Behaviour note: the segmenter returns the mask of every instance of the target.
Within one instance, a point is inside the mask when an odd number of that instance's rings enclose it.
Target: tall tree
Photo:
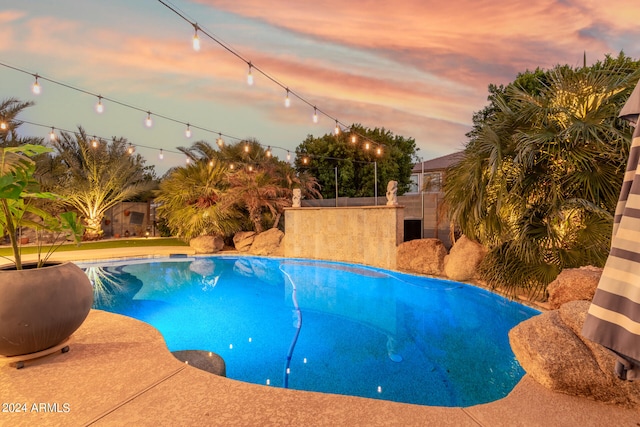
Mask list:
[[[334,198],[336,194],[336,167],[337,169],[339,197],[373,197],[377,185],[379,191],[385,192],[387,181],[394,180],[398,182],[398,194],[400,195],[409,190],[411,182],[410,178],[413,165],[417,160],[415,139],[394,135],[383,128],[367,129],[355,123],[351,128],[351,132],[342,132],[337,135],[331,133],[315,139],[311,134],[296,150],[297,157],[295,163],[296,169],[300,172],[304,171],[316,177],[322,189],[322,196],[326,198]]]
[[[511,85],[490,94],[491,105],[478,115],[462,160],[448,171],[445,194],[452,219],[465,235],[482,243],[490,249],[481,267],[483,278],[490,284],[514,291],[525,288],[533,293],[542,292],[563,268],[603,264],[608,253],[613,214],[626,164],[631,133],[627,124],[617,118],[618,113],[638,80],[640,64],[622,55],[616,58],[607,57],[593,66],[576,68],[558,66],[548,71],[521,74]]]
[[[32,102],[25,102],[21,101],[16,98],[8,98],[0,101],[0,146],[5,147],[11,147],[29,144],[43,145],[43,138],[27,137],[20,137],[17,131],[23,123],[16,117],[25,109],[35,104]]]
[[[228,190],[229,186],[227,179],[228,168],[225,163],[215,159],[209,160],[197,160],[188,166],[175,168],[163,179],[157,192],[156,201],[160,204],[157,211],[158,217],[166,220],[169,228],[174,235],[187,241],[195,237],[203,235],[219,235],[226,236],[242,229],[242,219],[240,214],[229,208],[223,207],[218,203]]]
[[[202,234],[216,234],[227,235],[238,230],[252,228],[260,233],[265,226],[277,227],[284,208],[291,205],[293,188],[301,188],[304,197],[313,198],[319,197],[317,181],[305,173],[298,173],[287,163],[274,156],[269,148],[265,149],[257,140],[247,140],[215,147],[204,141],[199,141],[188,147],[178,148],[193,161],[193,166],[178,168],[162,183],[157,200],[164,204],[161,212],[169,221],[170,226],[180,237],[189,238]],[[211,211],[207,214],[212,223],[200,218],[202,212],[195,210],[191,211],[189,206],[197,204],[195,195],[191,195],[191,188],[199,194],[215,193],[215,201],[207,205]],[[194,222],[187,221],[188,215],[194,215]],[[189,224],[189,231],[185,231],[186,224]],[[187,206],[182,210],[179,205]]]
[[[100,238],[103,232],[101,226],[102,220],[106,211],[121,202],[130,200],[140,194],[153,188],[156,184],[153,178],[153,168],[145,167],[143,157],[129,151],[131,147],[126,139],[114,137],[110,142],[88,137],[83,128],[79,127],[77,132],[73,134],[62,132],[59,138],[52,143],[60,160],[66,167],[65,172],[57,174],[54,190],[67,198],[65,203],[78,210],[87,228],[85,238],[91,240]]]

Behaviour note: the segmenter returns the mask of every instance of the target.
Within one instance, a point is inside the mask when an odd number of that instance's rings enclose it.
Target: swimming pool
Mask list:
[[[161,332],[170,350],[203,350],[217,353],[225,360],[227,377],[263,385],[350,395],[425,405],[450,406],[469,406],[499,399],[507,395],[524,374],[510,349],[507,333],[516,324],[539,312],[484,290],[460,283],[410,275],[357,265],[322,261],[252,257],[214,256],[77,263],[93,281],[96,291],[95,308],[129,316],[149,323]]]

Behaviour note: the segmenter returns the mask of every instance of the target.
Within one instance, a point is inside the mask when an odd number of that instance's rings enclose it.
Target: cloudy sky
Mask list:
[[[201,139],[213,143],[221,132],[225,141],[253,137],[282,159],[309,135],[320,136],[333,131],[335,118],[346,125],[358,123],[370,128],[383,127],[398,135],[414,138],[425,161],[463,148],[473,113],[486,105],[488,84],[509,84],[519,72],[562,64],[581,65],[585,51],[588,65],[623,50],[629,56],[640,59],[640,2],[628,0],[448,0],[341,0],[189,0],[0,0],[0,98],[14,97],[37,102],[21,118],[40,125],[23,125],[24,134],[46,136],[52,128],[74,130],[81,124],[91,136],[125,136],[159,173],[185,160],[175,149]],[[188,21],[195,22],[207,33],[224,44],[226,49],[200,32],[201,51],[191,49],[194,28]],[[248,60],[269,77],[253,70],[254,86],[247,86]],[[105,113],[96,114],[97,95],[119,102],[104,101]],[[35,74],[40,74],[41,95],[30,93]],[[292,94],[290,109],[283,106],[287,86]],[[186,139],[184,122],[194,125],[192,138]],[[312,123],[313,105],[321,111],[318,124]],[[152,112],[153,127],[145,128],[146,111]],[[164,2],[184,16],[186,20],[165,6]],[[157,159],[161,148],[165,154],[163,161]],[[65,84],[89,93],[66,88]]]

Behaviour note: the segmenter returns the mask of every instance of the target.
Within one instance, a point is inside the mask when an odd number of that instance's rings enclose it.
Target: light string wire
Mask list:
[[[163,114],[155,113],[151,110],[141,108],[120,100],[99,94],[38,74],[26,70],[0,61],[0,66],[34,77],[36,81],[40,80],[49,82],[67,89],[71,90],[98,98],[99,103],[103,100],[113,103],[120,106],[144,113],[147,113],[148,117],[152,116],[161,118],[169,121],[187,126],[187,129],[196,129],[211,133],[220,137],[225,137],[239,142],[248,141],[246,138],[240,138],[223,132],[210,129],[168,116]],[[262,147],[266,147],[267,152],[276,149],[286,151],[287,155],[287,161],[289,161],[291,150],[275,145],[266,145],[257,141],[253,141]],[[136,143],[131,145],[138,146],[138,147],[170,153],[178,153],[175,151],[142,145]],[[56,126],[49,126],[22,120],[20,122],[42,127],[55,128],[67,132],[76,132],[63,129]],[[379,147],[381,145],[363,136],[358,133],[364,139],[372,142],[375,146]],[[297,150],[292,150],[297,154],[305,155],[303,153],[298,153]],[[308,154],[306,156],[310,158],[316,157]],[[105,140],[109,139],[100,137]],[[380,151],[376,154],[380,155]]]
[[[358,132],[355,132],[352,127],[345,124],[335,117],[320,108],[315,104],[311,102],[288,86],[282,83],[277,79],[263,70],[219,38],[214,36],[185,13],[169,1],[157,0],[161,4],[192,26],[197,33],[198,31],[219,45],[225,50],[244,62],[248,66],[250,71],[254,70],[281,88],[286,91],[287,97],[291,95],[313,109],[315,115],[319,113],[335,122],[337,130],[339,126],[342,126],[341,132],[348,128],[350,134],[356,135],[378,147],[382,145],[377,142]]]
[[[54,126],[47,125],[26,120],[18,119],[13,121],[17,126],[24,124],[51,129],[52,132],[56,130],[61,132],[65,132],[69,134],[76,134],[80,132],[77,130],[71,130],[58,127]],[[130,146],[154,150],[158,150],[164,153],[169,153],[183,155],[185,154],[179,151],[175,151],[168,149],[159,149],[155,147],[146,146],[141,144],[134,144],[128,141]],[[109,138],[93,134],[89,134],[85,129],[86,136],[91,137],[88,141],[95,140],[99,140],[107,142],[112,140],[113,138]]]
[[[165,115],[154,112],[148,109],[144,109],[125,102],[121,101],[70,85],[70,84],[58,81],[33,72],[28,71],[15,66],[0,62],[1,66],[26,74],[30,75],[37,79],[49,82],[60,86],[69,89],[95,97],[100,100],[104,100],[118,105],[157,117],[176,123],[188,126],[193,129],[196,129],[215,134],[224,136],[231,139],[242,141],[243,139],[219,131],[206,128]]]
[[[214,134],[218,136],[228,138],[240,142],[248,140],[219,131],[207,128],[177,119],[164,114],[155,113],[151,110],[141,108],[125,102],[106,96],[101,95],[42,75],[28,71],[18,67],[2,62],[0,62],[0,66],[32,76],[38,80],[45,81],[55,84],[64,88],[72,90],[98,98],[99,102],[104,100],[117,105],[147,114],[149,116],[158,117],[172,122],[181,124],[186,126],[190,129],[195,129]],[[276,148],[288,152],[292,151],[276,145],[268,145],[258,142],[261,147],[267,147],[271,149]],[[154,150],[159,150],[158,148],[145,146],[138,144],[133,144],[137,146]],[[33,124],[39,126],[46,126],[41,124],[36,124],[23,121],[24,123]],[[165,152],[174,152],[169,150],[162,150]]]

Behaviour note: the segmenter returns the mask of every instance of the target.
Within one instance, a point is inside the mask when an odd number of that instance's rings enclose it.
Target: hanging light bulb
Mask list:
[[[247,77],[247,81],[248,85],[252,86],[254,82],[254,81],[252,73],[252,65],[250,61],[248,64],[249,65],[249,69]]]
[[[244,145],[244,150],[247,154],[249,151],[249,145],[248,143]]]
[[[271,152],[271,148],[269,145],[268,147],[265,154],[266,154],[267,157],[271,157],[272,153]]]
[[[379,146],[376,151],[377,156],[378,155],[381,155],[382,154],[382,150]]]
[[[95,137],[95,135],[91,142],[91,144],[93,148],[97,148],[98,144],[98,142]]]
[[[187,157],[185,160],[186,164],[189,165],[191,161],[191,159]]]
[[[307,165],[306,164],[308,163],[308,159],[305,155],[305,157],[303,157],[303,164]]]
[[[198,34],[198,28],[199,28],[197,24],[194,24],[195,33],[194,34],[192,43],[194,51],[198,52],[199,50],[200,52],[200,40]]]
[[[219,133],[219,138],[217,140],[217,145],[221,148],[223,147],[224,143],[224,142],[221,136],[221,133]]]
[[[334,130],[335,134],[335,135],[339,135],[340,131],[339,124],[338,126],[338,122],[336,119],[336,125]]]
[[[253,171],[253,166],[250,165],[248,168],[248,171],[251,172]]]
[[[32,90],[33,94],[38,95],[41,93],[41,88],[38,81],[39,76],[40,75],[36,74],[33,76],[35,77],[35,81],[32,86]]]
[[[101,100],[102,100],[102,96],[98,96],[98,101],[95,107],[96,112],[100,114],[104,112],[104,107]]]
[[[151,114],[148,110],[148,115],[146,119],[145,120],[145,126],[149,128],[152,127],[153,123],[151,116]]]
[[[317,108],[315,107],[314,106],[313,122],[314,123],[318,123],[318,119]]]
[[[187,123],[187,126],[185,131],[185,135],[188,139],[189,138],[192,136],[192,132],[191,132],[189,123]]]
[[[289,151],[287,151],[287,161],[290,162],[291,160],[291,155]]]
[[[291,104],[290,101],[289,94],[289,90],[287,87],[286,91],[285,106],[285,108],[289,108]]]
[[[357,138],[355,134],[352,134],[351,139],[351,141],[353,144],[357,143]]]
[[[231,171],[232,170],[234,169],[234,165],[232,162],[229,167],[230,167]]]
[[[8,129],[8,124],[3,120],[4,121],[0,122],[0,130],[4,130],[3,131]]]
[[[129,145],[129,146],[127,151],[130,155],[134,153],[134,148],[130,142]]]
[[[163,160],[164,158],[163,148],[162,150],[161,148],[158,156],[160,160]]]
[[[365,144],[365,149],[368,150],[370,149],[370,144],[371,143],[367,142]]]
[[[51,141],[55,141],[56,139],[56,135],[54,131],[54,126],[53,128],[52,126],[51,131],[49,134],[49,138]]]
[[[213,164],[213,160],[210,160],[209,162],[209,166],[210,168],[213,167],[214,163]]]

